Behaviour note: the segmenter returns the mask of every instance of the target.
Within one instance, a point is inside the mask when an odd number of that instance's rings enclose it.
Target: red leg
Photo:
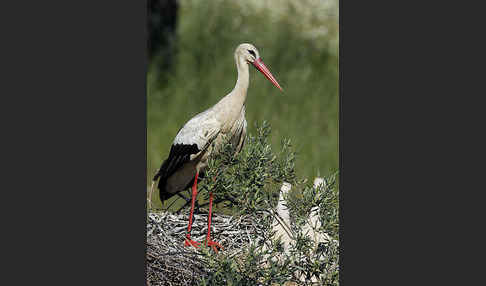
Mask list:
[[[206,240],[206,245],[212,247],[212,249],[216,252],[218,252],[217,247],[224,249],[219,243],[211,240],[210,236],[211,226],[212,210],[213,196],[212,192],[210,192],[209,203],[209,207],[208,224],[208,228]]]
[[[190,246],[199,247],[200,243],[191,240],[190,236],[193,220],[193,214],[195,205],[195,201],[197,194],[197,186],[198,172],[196,172],[196,174],[194,182],[192,189],[192,193],[191,208],[190,212],[188,228],[185,241],[185,246]]]

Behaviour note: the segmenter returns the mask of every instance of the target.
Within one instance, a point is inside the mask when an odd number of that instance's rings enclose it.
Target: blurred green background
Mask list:
[[[280,149],[282,138],[290,138],[298,155],[296,165],[298,176],[313,179],[316,175],[326,176],[339,169],[338,130],[339,103],[338,38],[338,0],[326,1],[305,0],[301,1],[257,1],[215,0],[211,1],[195,0],[171,1],[151,0],[149,10],[150,55],[147,77],[147,180],[149,185],[154,174],[168,154],[172,142],[180,127],[193,116],[210,107],[232,90],[238,77],[233,55],[234,50],[240,43],[247,42],[255,45],[264,61],[284,90],[283,94],[254,69],[250,69],[250,85],[248,91],[246,115],[249,133],[255,133],[255,123],[267,120],[272,126],[272,146]],[[153,201],[156,208],[161,206],[158,195],[153,195]]]

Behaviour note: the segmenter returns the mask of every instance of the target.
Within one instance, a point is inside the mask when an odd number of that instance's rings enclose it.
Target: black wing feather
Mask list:
[[[162,201],[170,197],[175,194],[168,194],[165,188],[166,183],[167,179],[171,176],[184,164],[190,161],[190,155],[199,153],[201,150],[198,149],[197,144],[187,145],[189,144],[173,144],[171,148],[168,158],[163,162],[159,170],[153,179],[155,181],[160,178],[158,185],[160,192],[160,197]]]

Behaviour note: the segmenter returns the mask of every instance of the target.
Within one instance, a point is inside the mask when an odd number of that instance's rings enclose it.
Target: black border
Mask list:
[[[10,187],[2,187],[3,220],[2,237],[8,240],[3,244],[7,249],[1,253],[8,266],[2,273],[2,285],[145,285],[146,213],[146,130],[147,1],[85,1],[65,3],[18,3],[17,7],[4,8],[7,32],[2,34],[2,68],[5,76],[2,81],[3,109],[3,120],[9,127],[2,130],[2,139],[8,146],[2,160],[6,167],[3,179]]]
[[[340,233],[341,247],[340,276],[342,285],[475,285],[473,276],[478,264],[468,256],[483,242],[472,245],[480,237],[469,232],[484,224],[477,212],[485,200],[475,198],[483,183],[472,178],[483,168],[471,165],[469,160],[476,160],[484,147],[484,140],[476,137],[484,131],[482,117],[484,104],[475,102],[479,94],[485,94],[482,80],[476,81],[484,72],[471,66],[483,62],[484,44],[478,42],[484,25],[478,25],[480,9],[445,3],[372,1],[361,2],[341,0],[340,5],[340,181]]]

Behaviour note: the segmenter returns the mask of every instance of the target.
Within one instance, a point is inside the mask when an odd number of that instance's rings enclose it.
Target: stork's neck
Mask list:
[[[245,102],[247,94],[247,90],[249,85],[249,64],[244,60],[236,56],[235,58],[238,74],[238,78],[234,89],[232,93],[234,97],[238,98],[238,100],[234,100],[242,104],[243,105]]]
[[[249,82],[249,70],[248,63],[245,61],[240,59],[235,55],[236,64],[238,72],[238,78],[235,86],[233,90],[227,95],[220,100],[214,107],[215,110],[220,122],[224,123],[222,130],[226,132],[228,130],[233,126],[234,122],[240,117],[245,104]]]

